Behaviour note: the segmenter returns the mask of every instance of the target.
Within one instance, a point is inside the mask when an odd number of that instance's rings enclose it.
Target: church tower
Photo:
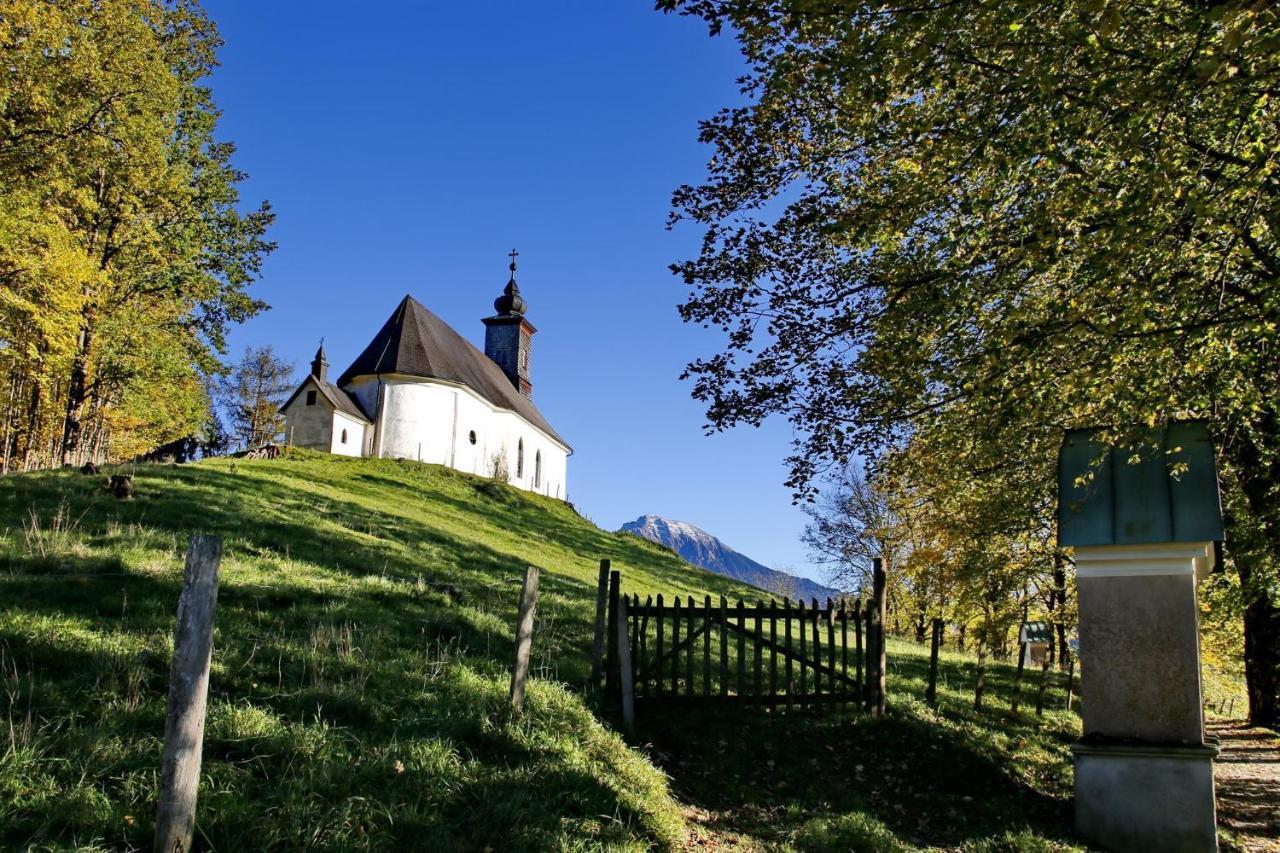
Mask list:
[[[321,382],[327,382],[327,373],[329,365],[324,349],[323,339],[321,339],[320,345],[311,364],[311,375],[315,377]]]
[[[510,254],[510,278],[502,294],[494,302],[496,315],[482,320],[486,327],[485,344],[485,354],[501,368],[516,389],[526,398],[531,398],[530,363],[532,335],[537,331],[524,316],[527,305],[520,293],[515,277],[517,252],[513,250]]]

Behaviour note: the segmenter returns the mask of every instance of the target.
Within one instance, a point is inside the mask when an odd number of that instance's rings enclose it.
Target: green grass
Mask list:
[[[137,468],[135,501],[117,502],[101,488],[102,479],[65,471],[0,479],[0,733],[8,743],[0,765],[0,848],[124,847],[149,843],[174,620],[185,544],[196,530],[225,536],[197,837],[213,849],[482,849],[500,838],[502,849],[638,848],[676,844],[685,825],[661,772],[596,720],[578,694],[585,680],[598,559],[609,557],[632,589],[733,592],[734,586],[635,538],[602,532],[562,504],[432,466],[301,453],[273,462],[217,460],[190,466]],[[505,699],[519,580],[526,565],[539,565],[543,574],[528,714],[514,721]]]
[[[972,708],[976,663],[970,655],[949,650],[941,654],[937,708],[932,710],[923,702],[928,670],[928,649],[893,637],[887,646],[889,705],[887,716],[875,720],[856,711],[698,713],[685,715],[680,726],[641,717],[639,735],[672,778],[675,793],[700,820],[702,832],[727,847],[746,849],[895,851],[933,848],[975,850],[1071,850],[1081,843],[1071,835],[1071,742],[1079,736],[1079,717],[1065,710],[1065,675],[1051,671],[1043,717],[1034,713],[1039,671],[1025,673],[1019,713],[1010,713],[1014,668],[999,663],[988,666],[983,710]]]
[[[174,618],[186,542],[197,531],[225,537],[197,835],[205,849],[428,850],[672,849],[699,835],[745,849],[1051,849],[1069,842],[1069,742],[1077,732],[1076,717],[1057,711],[1035,718],[1031,685],[1024,687],[1024,713],[1008,714],[1009,668],[991,667],[988,711],[972,712],[972,660],[946,653],[938,712],[923,706],[924,650],[894,640],[890,645],[890,714],[876,721],[852,712],[712,713],[643,718],[630,746],[583,700],[598,559],[610,558],[629,593],[736,597],[747,590],[633,537],[603,532],[562,504],[435,466],[298,453],[272,461],[214,460],[189,466],[147,466],[136,469],[137,500],[119,503],[102,490],[102,479],[64,471],[0,478],[0,829],[2,849],[129,849],[150,844]],[[512,719],[506,700],[519,579],[528,564],[543,570],[527,714]]]

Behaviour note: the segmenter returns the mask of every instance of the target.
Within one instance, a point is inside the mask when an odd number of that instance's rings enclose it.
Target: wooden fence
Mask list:
[[[650,709],[663,705],[730,704],[794,707],[826,704],[861,705],[876,716],[885,713],[885,623],[884,568],[877,558],[874,568],[873,595],[866,601],[855,599],[795,601],[789,599],[730,603],[723,596],[714,602],[711,596],[675,598],[668,604],[663,596],[623,595],[620,574],[602,559],[597,592],[597,613],[590,688],[603,694],[621,706],[629,730],[638,707]]]
[[[701,600],[677,597],[668,605],[661,595],[641,602],[638,596],[628,597],[625,608],[633,690],[637,704],[695,701],[794,706],[833,702],[865,702],[864,614],[858,603],[780,602],[728,603],[722,596],[716,604],[708,595]]]

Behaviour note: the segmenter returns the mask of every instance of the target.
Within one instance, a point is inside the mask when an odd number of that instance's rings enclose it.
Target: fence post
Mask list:
[[[886,594],[887,578],[882,559],[878,557],[873,560],[873,580],[875,620],[875,655],[872,664],[874,668],[873,687],[873,702],[870,710],[874,716],[883,716],[886,709],[886,636],[887,598]]]
[[[526,570],[520,599],[517,622],[515,663],[513,668],[510,695],[510,699],[513,710],[518,714],[522,712],[525,689],[528,673],[539,582],[539,569],[530,565]]]
[[[1018,653],[1018,658],[1013,686],[1011,705],[1011,712],[1017,713],[1020,699],[1020,691],[1025,665],[1025,658],[1027,654],[1027,646],[1021,641],[1025,630],[1026,623],[1024,619],[1019,632],[1019,640],[1017,645]]]
[[[628,734],[634,734],[635,718],[634,687],[630,645],[628,635],[627,599],[622,598],[619,602],[616,637],[618,646],[620,696],[624,727]]]
[[[182,590],[178,605],[174,652],[171,669],[154,843],[154,849],[160,853],[185,853],[190,850],[194,831],[213,637],[213,630],[222,542],[220,537],[197,535],[192,538],[186,557]]]
[[[985,679],[986,657],[988,652],[985,639],[980,632],[977,642],[977,652],[978,658],[975,688],[974,709],[982,710],[985,685]]]
[[[589,690],[593,693],[599,691],[604,660],[609,576],[610,570],[610,559],[600,559],[597,591]]]
[[[1074,681],[1074,675],[1075,655],[1069,655],[1068,659],[1067,682],[1066,687],[1065,710],[1069,712],[1072,708]]]
[[[1048,673],[1050,668],[1048,656],[1046,655],[1043,661],[1040,682],[1037,695],[1036,708],[1036,713],[1038,717],[1043,714],[1044,701],[1048,678]]]
[[[704,631],[703,640],[703,696],[711,696],[711,666],[712,648],[711,644],[712,602],[709,594],[705,596],[702,625]]]
[[[620,592],[620,572],[612,570],[609,574],[607,624],[607,656],[605,666],[605,692],[610,700],[616,699],[618,694],[618,615]]]
[[[943,624],[940,618],[935,617],[932,621],[930,663],[928,685],[926,691],[926,702],[930,707],[937,708],[937,696],[936,692],[939,660],[939,653]]]

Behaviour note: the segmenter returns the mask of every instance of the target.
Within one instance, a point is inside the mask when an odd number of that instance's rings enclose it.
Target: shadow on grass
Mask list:
[[[777,712],[742,710],[690,713],[642,722],[638,735],[650,743],[654,759],[670,774],[678,797],[712,813],[711,828],[741,832],[770,843],[798,840],[806,823],[839,819],[851,813],[868,813],[901,840],[912,844],[951,846],[1028,829],[1054,838],[1068,834],[1070,803],[1017,780],[1009,771],[1006,755],[980,751],[963,730],[940,726],[909,711],[894,711],[879,721],[859,714],[832,710]]]

